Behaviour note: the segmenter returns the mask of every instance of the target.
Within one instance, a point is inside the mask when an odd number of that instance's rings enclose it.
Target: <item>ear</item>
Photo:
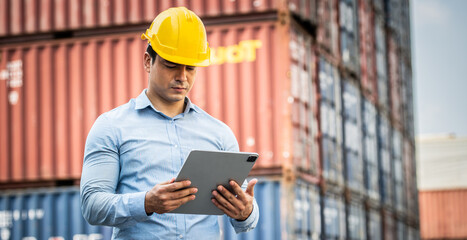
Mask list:
[[[143,64],[145,71],[149,73],[150,72],[151,64],[151,58],[150,56],[146,51],[143,56]]]

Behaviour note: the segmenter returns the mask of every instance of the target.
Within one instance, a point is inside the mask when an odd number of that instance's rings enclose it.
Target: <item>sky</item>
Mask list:
[[[467,8],[467,0],[411,0],[412,16],[411,22],[412,46],[412,59],[414,87],[415,122],[417,135],[453,133],[457,136],[467,136],[467,16],[465,12]]]

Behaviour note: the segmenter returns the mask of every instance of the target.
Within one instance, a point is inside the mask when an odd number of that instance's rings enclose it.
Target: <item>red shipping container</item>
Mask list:
[[[399,48],[393,34],[387,33],[388,41],[388,61],[389,77],[390,95],[389,93],[390,98],[391,112],[390,112],[393,123],[398,129],[401,129],[402,111],[401,82],[400,68],[401,60],[400,62]]]
[[[75,30],[139,24],[146,24],[152,21],[158,13],[171,7],[184,6],[192,10],[201,17],[211,17],[241,14],[261,13],[275,11],[279,8],[280,1],[276,0],[245,0],[227,1],[205,0],[175,0],[165,1],[143,0],[139,1],[127,0],[104,0],[100,1],[90,0],[75,0],[71,1],[61,0],[33,0],[29,1],[7,0],[2,0],[0,3],[0,36],[6,36],[27,34]]]
[[[146,87],[147,79],[141,64],[146,43],[140,39],[140,31],[128,34],[112,35],[6,46],[0,48],[2,56],[0,64],[3,79],[0,83],[0,129],[7,134],[1,134],[1,183],[44,180],[79,179],[81,172],[84,144],[88,132],[98,115],[128,101],[139,94]],[[295,167],[292,159],[297,159],[296,166],[311,175],[315,175],[314,181],[318,182],[319,167],[317,149],[309,153],[310,146],[316,146],[317,123],[316,112],[311,111],[315,99],[312,86],[312,71],[315,67],[312,58],[311,37],[292,20],[286,25],[278,21],[252,22],[248,24],[217,25],[207,28],[208,39],[213,49],[214,64],[207,68],[199,68],[196,85],[190,94],[193,102],[230,126],[237,137],[242,151],[255,151],[261,155],[254,168],[280,173],[281,169]],[[295,158],[294,136],[308,141],[301,142],[299,157]],[[300,86],[298,96],[292,96],[291,81]],[[298,78],[290,73],[293,68],[299,69]],[[292,113],[292,107],[298,107],[298,112]],[[295,118],[299,121],[292,123]]]
[[[371,2],[368,0],[359,0],[359,19],[360,41],[360,79],[362,87],[362,91],[363,95],[367,97],[373,104],[376,104],[378,100],[378,93],[376,73],[376,64],[375,41],[374,14],[371,7]]]
[[[76,179],[80,178],[84,144],[88,131],[99,114],[125,102],[138,95],[147,81],[141,65],[142,53],[145,49],[145,43],[137,38],[137,34],[77,39],[0,47],[1,57],[0,107],[1,113],[1,140],[1,171],[0,182],[7,182],[67,179]]]
[[[338,4],[337,0],[318,0],[318,18],[317,35],[316,40],[320,46],[324,51],[320,52],[321,54],[330,56],[327,59],[334,60],[339,58],[339,43],[338,32],[339,28],[338,23]]]
[[[455,189],[451,190],[431,191],[419,191],[420,203],[420,231],[422,239],[467,239],[467,189]]]

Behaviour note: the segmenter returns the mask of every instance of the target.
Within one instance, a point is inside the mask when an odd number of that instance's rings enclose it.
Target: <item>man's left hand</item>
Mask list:
[[[234,181],[231,180],[229,183],[234,191],[231,192],[220,184],[217,189],[212,192],[213,196],[212,202],[227,215],[232,218],[237,220],[242,221],[246,220],[250,215],[253,209],[254,191],[254,187],[258,180],[254,179],[249,182],[245,191]]]

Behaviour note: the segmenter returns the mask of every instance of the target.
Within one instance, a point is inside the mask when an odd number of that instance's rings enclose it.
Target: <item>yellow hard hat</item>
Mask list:
[[[180,64],[192,66],[208,66],[210,63],[210,49],[208,45],[205,27],[200,18],[193,12],[184,7],[179,7],[166,10],[159,14],[153,21],[149,28],[141,37],[144,40],[148,40],[154,51],[160,56],[168,61]]]

